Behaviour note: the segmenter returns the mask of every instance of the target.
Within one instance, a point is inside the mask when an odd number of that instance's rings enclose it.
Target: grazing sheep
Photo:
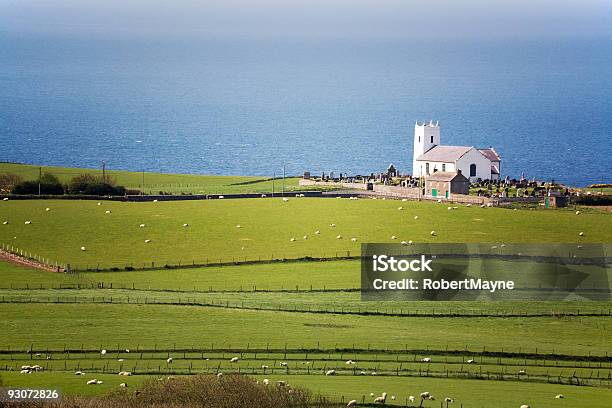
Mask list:
[[[487,207],[491,207],[494,205],[491,203],[487,203]]]
[[[261,194],[261,198],[265,198],[268,196],[265,194]]]
[[[448,397],[447,397],[443,400],[448,403],[452,403],[455,401],[452,398]]]
[[[409,245],[412,245],[413,243],[412,239],[411,241],[410,239],[408,242]]]
[[[118,373],[118,375],[123,376],[131,376],[131,372],[126,371],[122,371]]]
[[[474,359],[470,359],[468,360],[467,361],[468,364],[473,364],[474,363]]]
[[[532,408],[528,405],[524,404],[519,407],[521,408]]]
[[[391,238],[393,240],[397,239],[398,238],[394,235],[392,235]]]
[[[285,367],[287,367],[288,364],[285,362],[279,362],[279,365]]]
[[[166,360],[168,364],[171,364],[173,362],[173,358],[171,357],[170,357]]]
[[[3,224],[3,225],[7,225],[10,223],[8,221],[4,221]]]
[[[184,222],[183,227],[187,227],[190,225],[186,223],[185,224]]]
[[[452,210],[453,208],[449,206],[447,209],[448,210]]]
[[[564,395],[563,394],[559,394],[555,396],[555,399],[563,399],[564,397]]]
[[[24,369],[20,371],[20,374],[30,374],[31,372],[31,370],[28,370]]]
[[[326,377],[327,376],[335,375],[336,373],[336,371],[332,369],[328,370],[325,373]]]
[[[420,398],[423,399],[428,399],[430,397],[430,393],[426,391],[427,392],[423,392],[420,394]]]
[[[283,200],[283,202],[288,202],[289,200],[289,199],[285,197],[281,200]]]
[[[43,369],[42,367],[38,365],[34,365],[33,367],[32,365],[32,370],[35,371],[42,371]]]
[[[27,221],[25,221],[24,223],[25,225],[29,225],[33,222],[29,220]]]
[[[293,236],[290,240],[290,242],[292,242],[296,241],[296,240]]]
[[[467,206],[465,207],[471,207],[471,204],[469,203],[465,205]]]
[[[221,195],[217,198],[222,199],[224,199],[224,197],[225,196]]]
[[[337,238],[338,239],[342,239],[342,236],[341,235],[337,235],[336,239]]]
[[[391,398],[391,400],[396,400],[396,396],[394,395],[392,395]]]
[[[223,377],[223,373],[221,372],[220,371],[217,375],[218,378],[222,378]]]
[[[360,375],[367,375],[367,372],[363,371],[360,371]]]
[[[75,374],[76,375],[85,375],[85,372],[83,372],[79,370],[80,371],[76,371]]]
[[[104,382],[96,379],[92,379],[92,380],[87,381],[87,385],[98,385],[103,383]]]
[[[399,209],[398,210],[402,211],[403,209],[403,207],[401,206],[397,208]]]
[[[451,207],[454,209],[452,210],[455,210],[459,208],[456,206]]]
[[[407,246],[408,244],[408,242],[406,241],[401,241],[401,245]]]
[[[374,397],[375,394],[374,393],[370,393],[370,397]]]
[[[269,366],[267,365],[262,365],[261,368],[264,369],[264,370],[269,368]]]
[[[48,211],[46,212],[50,211],[50,209],[48,206],[46,209],[45,207],[45,211]]]
[[[279,387],[283,387],[287,386],[287,385],[286,381],[280,380],[278,382],[277,380],[277,384]]]
[[[356,242],[357,240],[357,238],[356,237],[352,237],[351,240],[352,242]]]
[[[319,229],[318,231],[317,229],[315,232],[316,235],[319,235],[320,233]]]
[[[386,400],[387,394],[386,392],[383,392],[382,395],[374,399],[374,403],[383,404],[385,404]]]
[[[482,204],[481,203],[480,208],[485,208],[485,206],[486,205]]]
[[[83,246],[79,249],[82,251],[86,251],[86,247],[84,246]]]
[[[357,405],[357,400],[352,400],[347,403],[347,408],[356,407]]]
[[[374,371],[370,374],[373,376],[376,376],[377,374],[378,373]]]
[[[143,228],[147,225],[144,224],[140,224],[139,227],[141,228]]]
[[[236,228],[241,228],[241,225],[237,224],[239,225],[236,225]]]
[[[146,243],[150,243],[152,241],[150,239],[146,239],[144,242]]]
[[[129,349],[125,349],[125,350],[126,353],[130,353],[130,350]]]
[[[2,199],[4,200],[2,201],[7,201],[10,199],[6,197]]]
[[[108,352],[104,349],[102,349],[100,353],[102,355],[104,355]]]
[[[333,224],[329,224],[331,225],[329,226],[333,228],[337,226],[336,225],[335,223],[331,223]]]
[[[427,357],[425,357],[421,359],[421,362],[425,362],[427,363],[431,362],[431,358]]]
[[[411,396],[408,397],[409,402],[414,403],[415,401],[415,397],[411,395]]]
[[[128,387],[127,383],[121,383],[120,382],[119,387],[126,388]]]
[[[307,234],[306,236],[305,234],[303,237],[304,240],[307,240],[308,238]]]
[[[576,211],[575,214],[578,215],[580,214],[580,211]]]
[[[113,212],[111,210],[107,210],[106,209],[105,214],[110,214]]]
[[[270,382],[269,379],[263,379],[262,383],[267,386],[267,384],[268,386]]]
[[[345,364],[349,365],[353,365],[356,363],[352,360],[347,360]]]
[[[416,214],[414,217],[414,220],[418,220],[419,218]]]
[[[239,358],[237,357],[232,357],[230,360],[230,362],[234,363],[239,361]]]
[[[430,235],[434,236],[438,235],[437,234],[435,230],[432,230],[430,233]]]
[[[526,375],[526,371],[524,370],[519,370],[518,373],[520,375]]]
[[[581,236],[584,236],[584,232],[580,232],[579,235],[579,236],[583,237]]]

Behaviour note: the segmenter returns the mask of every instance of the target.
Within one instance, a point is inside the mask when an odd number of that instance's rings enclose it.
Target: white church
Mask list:
[[[413,177],[425,177],[436,172],[444,172],[455,173],[459,171],[471,181],[484,180],[499,180],[501,159],[497,152],[492,147],[482,149],[464,146],[446,146],[441,144],[439,122],[419,123],[418,120],[415,124],[413,162]]]

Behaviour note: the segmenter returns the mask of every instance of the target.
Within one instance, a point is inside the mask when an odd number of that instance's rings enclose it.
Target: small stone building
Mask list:
[[[436,172],[430,175],[425,178],[425,195],[434,197],[445,198],[451,198],[452,194],[468,195],[470,183],[466,177],[462,175],[460,170],[456,172]]]

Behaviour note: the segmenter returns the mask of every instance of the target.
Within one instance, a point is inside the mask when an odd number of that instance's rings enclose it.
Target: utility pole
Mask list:
[[[283,162],[283,171],[282,188],[282,195],[284,198],[285,182],[285,176],[286,170],[286,166]]]
[[[273,172],[272,185],[272,197],[274,197],[274,196],[275,188],[274,190],[275,184],[275,172]]]
[[[145,195],[144,194],[144,189],[145,185],[144,184],[145,172],[143,168],[142,175],[142,181],[141,196]]]
[[[38,188],[38,194],[40,197],[41,193],[41,187],[42,171],[42,167],[39,167],[39,171]]]
[[[103,183],[106,183],[106,170],[105,172],[106,165],[106,161],[102,161],[102,173]]]

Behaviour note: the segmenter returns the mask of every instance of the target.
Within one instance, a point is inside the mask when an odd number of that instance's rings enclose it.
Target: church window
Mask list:
[[[446,170],[446,164],[443,163],[442,166],[442,171],[445,172]]]
[[[433,145],[434,141],[434,136],[430,136],[430,143],[432,143]]]
[[[476,175],[476,164],[470,164],[470,177],[475,177]]]
[[[426,174],[429,174],[429,163],[426,163]]]

